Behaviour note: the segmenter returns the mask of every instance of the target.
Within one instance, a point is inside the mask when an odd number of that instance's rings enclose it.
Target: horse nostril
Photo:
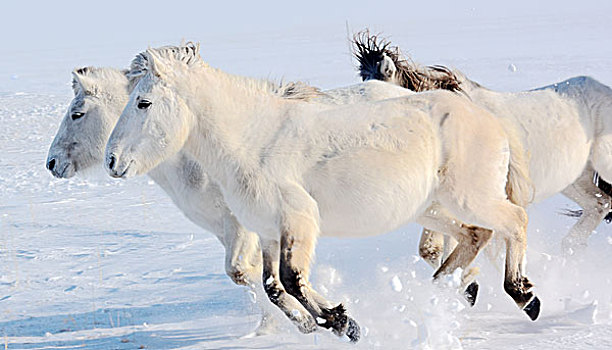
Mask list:
[[[53,157],[47,164],[47,166],[48,170],[53,171],[54,167],[55,167],[56,161]]]
[[[108,168],[112,170],[115,164],[116,160],[115,156],[113,155],[111,155],[109,159]]]

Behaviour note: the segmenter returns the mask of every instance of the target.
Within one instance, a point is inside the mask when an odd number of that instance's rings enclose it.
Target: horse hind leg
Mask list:
[[[337,336],[346,335],[353,343],[360,339],[360,329],[357,323],[347,315],[345,308],[342,304],[333,307],[331,303],[313,289],[309,282],[310,265],[314,254],[315,246],[319,231],[318,219],[319,215],[317,203],[300,185],[289,185],[281,190],[284,202],[284,210],[281,217],[280,228],[281,237],[280,244],[280,277],[285,289],[303,305],[317,321],[318,325],[324,328],[331,329]]]
[[[527,315],[533,320],[538,318],[540,310],[540,301],[531,290],[533,285],[523,273],[526,248],[527,243],[526,238],[527,215],[524,209],[505,200],[491,202],[481,206],[477,206],[470,214],[477,218],[482,225],[494,229],[490,230],[474,226],[465,226],[471,233],[466,237],[460,237],[457,247],[436,273],[435,277],[441,274],[452,272],[456,267],[464,264],[474,257],[486,244],[492,236],[492,232],[503,235],[506,239],[506,256],[504,284],[504,290]],[[467,214],[459,209],[456,214]],[[469,215],[458,215],[462,217],[469,217]]]
[[[255,331],[244,337],[249,337],[276,333],[278,326],[277,317],[274,317],[270,309],[272,307],[266,300],[262,300],[262,296],[266,294],[261,283],[262,269],[262,255],[259,243],[259,239],[256,234],[247,230],[231,215],[224,216],[224,236],[222,242],[226,250],[225,255],[225,271],[235,284],[248,286],[255,298],[254,302],[259,306],[261,313],[261,320]]]
[[[513,156],[504,132],[499,129],[497,133],[492,123],[487,127],[483,120],[483,124],[474,126],[475,136],[460,140],[465,147],[453,149],[444,172],[440,174],[440,186],[437,192],[438,199],[452,214],[465,222],[489,229],[506,240],[506,264],[504,282],[504,289],[521,309],[533,320],[538,319],[540,308],[540,301],[531,290],[533,285],[523,274],[523,263],[526,251],[526,230],[528,218],[524,208],[511,202],[508,198],[507,187],[509,169]],[[478,152],[478,157],[473,157],[473,152]]]
[[[534,321],[538,316],[540,301],[531,290],[533,285],[523,273],[523,263],[525,256],[527,242],[526,239],[527,215],[524,208],[510,202],[507,198],[504,187],[500,185],[505,183],[505,173],[498,170],[502,168],[487,167],[487,163],[478,163],[477,167],[479,171],[486,172],[489,176],[482,177],[477,186],[463,178],[464,182],[453,182],[451,186],[444,186],[439,193],[441,204],[455,216],[467,222],[475,223],[479,226],[487,228],[504,238],[506,242],[506,264],[504,283],[504,289],[513,299],[518,306]],[[474,255],[473,250],[469,251],[470,241],[464,241],[458,246],[449,259],[455,254],[463,254]],[[441,267],[442,271],[451,267],[451,261]],[[467,249],[467,252],[460,252]],[[469,188],[469,192],[464,190]],[[456,251],[461,247],[461,251]]]
[[[525,313],[534,321],[538,318],[540,310],[540,300],[532,291],[533,284],[530,281],[524,274],[524,266],[527,243],[526,231],[528,219],[526,211],[521,207],[506,201],[499,201],[497,205],[491,204],[488,211],[491,215],[487,216],[483,215],[479,218],[486,220],[496,233],[504,236],[506,241],[506,261],[505,266],[504,289],[506,292]]]
[[[611,211],[612,207],[612,198],[605,190],[601,188],[603,184],[598,186],[593,183],[592,179],[594,171],[588,166],[584,173],[571,185],[562,192],[565,196],[577,203],[583,210],[578,220],[563,239],[562,244],[563,252],[569,255],[584,249],[591,234],[603,220],[607,218]]]

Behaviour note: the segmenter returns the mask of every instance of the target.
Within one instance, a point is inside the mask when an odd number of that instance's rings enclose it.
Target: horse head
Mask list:
[[[135,58],[127,75],[140,77],[130,94],[129,99],[107,144],[105,166],[112,177],[127,177],[145,173],[178,152],[186,142],[193,124],[194,117],[185,100],[177,91],[179,81],[189,83],[190,79],[175,79],[181,76],[189,75],[189,71],[193,66],[203,64],[199,54],[199,44],[190,43],[180,46],[170,46],[146,50]]]
[[[107,68],[84,67],[72,71],[72,84],[74,96],[63,119],[49,150],[46,164],[48,169],[57,178],[69,178],[75,175],[78,171],[87,169],[102,162],[104,153],[104,146],[110,134],[127,99],[127,88],[128,80],[124,73],[118,70]]]
[[[353,53],[359,64],[360,75],[363,81],[376,79],[394,84],[416,92],[440,89],[458,92],[462,90],[460,86],[461,81],[454,72],[446,67],[438,65],[423,67],[418,66],[409,59],[403,58],[398,46],[391,46],[390,42],[371,33],[367,29],[354,35],[353,40]]]
[[[396,80],[397,75],[397,67],[393,59],[397,57],[395,52],[396,48],[390,46],[389,42],[380,38],[376,35],[370,34],[369,30],[365,30],[355,34],[353,38],[353,53],[359,64],[359,69],[360,75],[363,81],[372,80],[379,80],[399,84]]]

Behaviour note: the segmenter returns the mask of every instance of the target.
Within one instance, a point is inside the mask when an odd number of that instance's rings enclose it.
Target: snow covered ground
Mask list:
[[[559,195],[530,208],[528,272],[543,303],[540,320],[531,323],[502,290],[502,263],[484,254],[479,258],[481,290],[477,306],[469,309],[454,289],[430,283],[431,269],[416,256],[420,228],[412,225],[386,235],[360,240],[320,239],[312,280],[315,286],[333,300],[344,301],[366,334],[358,345],[345,344],[327,332],[301,336],[288,324],[276,335],[243,339],[258,323],[258,309],[245,288],[234,286],[223,272],[223,249],[213,236],[187,221],[158,188],[145,177],[117,182],[102,174],[65,181],[53,179],[44,167],[47,149],[71,97],[70,72],[76,66],[93,65],[125,67],[136,53],[149,46],[178,43],[183,39],[202,41],[202,56],[214,66],[236,74],[306,81],[326,89],[358,82],[346,41],[347,20],[351,32],[368,26],[375,32],[382,31],[420,63],[453,65],[484,85],[499,90],[516,91],[544,85],[576,75],[590,75],[612,86],[612,3],[603,0],[574,3],[519,1],[493,5],[484,0],[421,4],[353,1],[339,4],[317,0],[295,5],[281,2],[270,3],[195,5],[186,2],[126,4],[112,1],[98,7],[80,2],[58,4],[51,2],[0,5],[4,18],[0,25],[4,40],[0,55],[0,343],[7,349],[171,349],[337,349],[402,349],[414,347],[425,349],[612,349],[612,227],[602,224],[592,237],[586,253],[566,259],[560,253],[560,240],[575,220],[557,214],[560,210],[576,206]]]

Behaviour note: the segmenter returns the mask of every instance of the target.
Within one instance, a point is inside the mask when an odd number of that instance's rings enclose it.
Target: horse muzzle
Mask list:
[[[110,176],[114,178],[125,178],[130,176],[129,170],[134,163],[134,160],[125,161],[117,156],[116,154],[112,153],[107,156],[106,162],[106,168]]]
[[[60,158],[54,157],[49,157],[46,164],[47,169],[51,172],[54,177],[58,178],[62,178],[66,179],[74,176],[76,172],[76,166],[70,161],[62,162]]]

